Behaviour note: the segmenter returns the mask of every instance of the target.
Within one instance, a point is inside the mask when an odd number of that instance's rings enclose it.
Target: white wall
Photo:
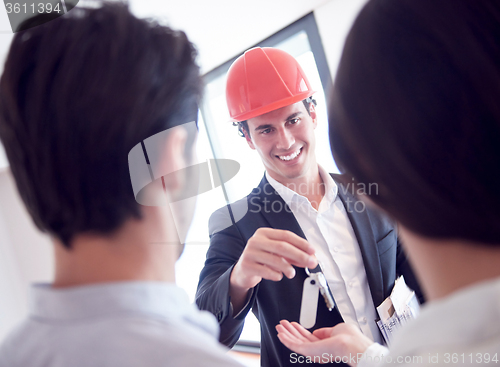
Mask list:
[[[2,170],[0,174],[0,341],[5,333],[26,316],[28,301],[28,288],[30,283],[37,282],[50,281],[53,277],[53,263],[51,243],[47,236],[41,234],[35,227],[21,201],[9,170]]]
[[[3,146],[0,143],[0,170],[4,169],[4,168],[8,167],[8,163]]]
[[[185,30],[189,37],[198,45],[200,52],[200,62],[203,71],[208,71],[310,12],[314,11],[332,75],[335,73],[344,41],[351,24],[359,10],[367,0],[254,0],[250,1],[218,0],[207,1],[195,0],[176,1],[156,0],[131,0],[132,8],[138,15],[153,15],[165,17],[173,26]],[[50,241],[36,230],[23,207],[8,170],[2,169],[2,154],[0,150],[0,342],[10,327],[26,315],[27,291],[29,283],[36,281],[48,281],[53,277],[52,268],[53,264]],[[3,9],[0,5],[0,61],[5,58],[12,35]]]
[[[342,51],[345,40],[349,30],[357,15],[363,6],[369,0],[332,0],[313,10],[318,27],[332,77],[334,79]]]
[[[4,72],[3,71],[3,66],[5,58],[8,52],[13,35],[9,23],[7,14],[4,7],[0,4],[0,73]],[[8,166],[8,163],[2,146],[0,143],[0,171],[4,168]]]
[[[163,0],[130,0],[134,12],[140,16],[159,16],[167,21],[173,27],[184,30],[192,42],[197,45],[199,52],[199,60],[203,73],[212,69],[290,24],[310,12],[328,2],[328,0],[202,0],[185,0],[181,1]],[[341,0],[349,3],[352,0]]]
[[[23,294],[25,288],[20,278],[20,274],[18,270],[17,261],[12,244],[12,241],[7,230],[3,213],[0,210],[0,335],[3,335],[24,314],[26,306],[25,298]]]

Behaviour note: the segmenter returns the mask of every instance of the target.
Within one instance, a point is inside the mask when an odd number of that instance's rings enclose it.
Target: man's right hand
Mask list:
[[[307,267],[311,268],[315,268],[318,264],[314,255],[315,251],[313,247],[304,239],[294,233],[289,231],[269,228],[259,228],[249,240],[240,258],[234,267],[230,279],[230,291],[231,301],[233,305],[233,314],[238,313],[243,307],[249,290],[254,287],[263,279],[275,281],[279,281],[285,276],[290,279],[295,276],[295,270],[292,265],[303,268]]]

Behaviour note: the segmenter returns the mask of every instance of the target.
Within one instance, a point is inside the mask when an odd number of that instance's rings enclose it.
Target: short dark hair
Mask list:
[[[245,137],[245,130],[249,137],[250,135],[247,119],[239,122],[233,122],[233,126],[237,126],[238,128],[238,132],[241,137]],[[310,97],[303,100],[302,101],[309,115],[310,115],[310,104],[313,103],[315,107],[317,104],[316,100],[311,97]]]
[[[198,67],[195,62],[196,51],[183,32],[176,31],[151,20],[141,20],[134,17],[123,3],[104,3],[98,8],[75,8],[60,18],[15,34],[0,83],[0,137],[4,145],[19,192],[37,227],[60,239],[67,248],[71,248],[71,240],[79,233],[109,234],[118,228],[129,218],[141,219],[141,208],[135,200],[128,168],[128,153],[134,146],[150,136],[172,127],[196,119],[198,102],[203,91]]]
[[[378,195],[372,193],[371,199],[409,229],[426,237],[467,240],[500,245],[500,1],[371,0],[362,10],[348,36],[338,70],[329,110],[330,140],[336,163],[360,184],[378,183]]]

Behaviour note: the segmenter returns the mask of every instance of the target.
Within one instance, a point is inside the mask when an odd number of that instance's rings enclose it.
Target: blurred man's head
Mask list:
[[[0,100],[1,106],[0,133],[19,192],[37,226],[58,239],[69,249],[73,237],[82,233],[111,234],[130,218],[141,219],[141,207],[135,200],[130,178],[127,158],[130,150],[145,139],[167,129],[196,120],[198,102],[201,95],[202,85],[195,59],[196,51],[184,34],[148,20],[140,20],[131,15],[126,6],[119,4],[107,4],[95,9],[76,8],[60,18],[16,34],[11,47],[0,84]],[[175,159],[179,154],[189,161],[196,131],[188,131],[182,143],[168,151]]]
[[[433,238],[465,240],[500,245],[500,59],[500,3],[495,1],[371,0],[362,11],[348,36],[335,83],[335,88],[329,112],[332,150],[339,166],[366,185],[373,182],[379,185],[378,195],[371,196],[371,200],[391,214],[406,227],[417,234]]]

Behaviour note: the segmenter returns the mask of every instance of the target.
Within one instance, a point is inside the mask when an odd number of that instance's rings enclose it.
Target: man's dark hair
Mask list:
[[[242,120],[244,121],[237,122],[233,122],[233,126],[237,126],[238,128],[238,132],[241,137],[244,137],[246,132],[250,138],[250,134],[247,120]],[[315,107],[317,104],[316,100],[311,97],[310,97],[303,100],[302,101],[309,115],[310,115],[310,108],[309,110],[311,103],[313,103]]]
[[[183,32],[175,31],[150,20],[139,20],[133,16],[125,5],[104,3],[102,7],[90,9],[76,8],[60,18],[15,34],[0,83],[0,137],[4,145],[19,192],[37,227],[60,239],[67,248],[71,248],[71,240],[79,233],[110,234],[129,218],[141,219],[141,209],[134,197],[128,167],[128,153],[134,146],[150,136],[174,126],[195,120],[202,86],[198,67],[195,63],[196,51]]]
[[[359,183],[378,183],[378,194],[369,197],[409,229],[426,237],[469,240],[489,244],[500,244],[500,2],[487,0],[470,1],[402,0],[371,0],[359,15],[347,39],[337,76],[329,112],[331,145],[337,163]]]

